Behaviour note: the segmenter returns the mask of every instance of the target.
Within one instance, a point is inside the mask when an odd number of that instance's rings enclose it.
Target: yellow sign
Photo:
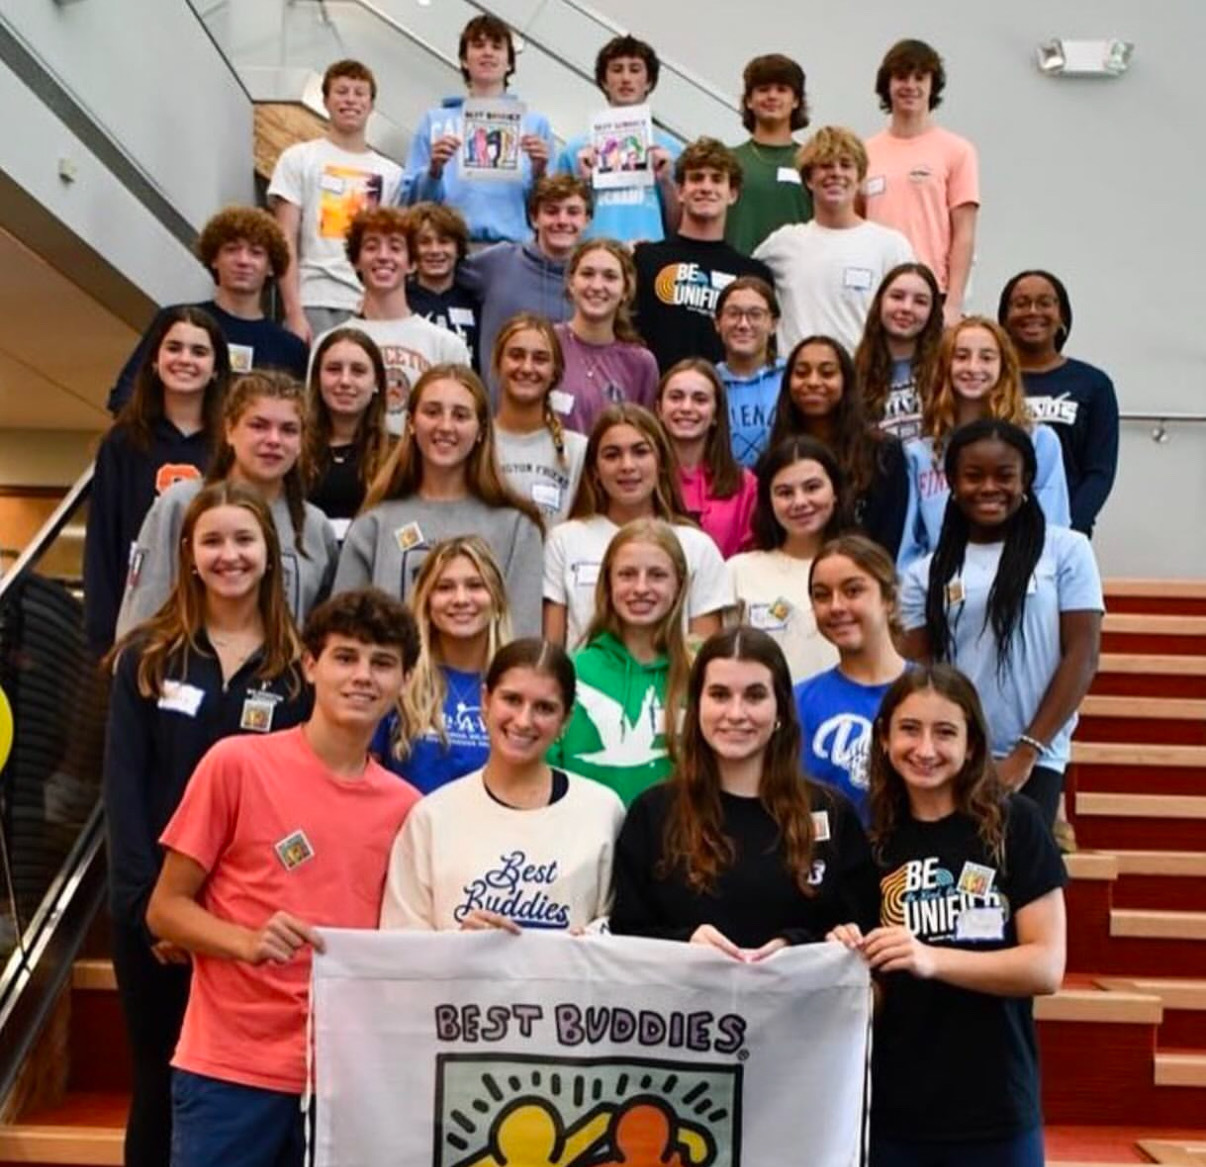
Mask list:
[[[4,767],[10,755],[14,736],[14,724],[11,706],[2,688],[0,688],[0,770]]]

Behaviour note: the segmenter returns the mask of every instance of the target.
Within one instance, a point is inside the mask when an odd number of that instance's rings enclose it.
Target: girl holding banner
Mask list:
[[[633,802],[617,843],[612,932],[708,944],[737,959],[757,962],[787,945],[821,940],[839,921],[874,919],[878,892],[868,844],[853,808],[841,793],[806,780],[800,769],[800,735],[787,665],[779,646],[763,631],[741,626],[716,634],[705,643],[692,669],[679,756],[671,780],[646,791]]]
[[[872,839],[881,876],[880,926],[866,935],[853,923],[837,928],[831,936],[864,956],[883,988],[873,1048],[872,1167],[973,1163],[993,1167],[1040,1167],[1044,1160],[1033,995],[1056,992],[1063,976],[1066,941],[1063,863],[1038,809],[1028,798],[1007,795],[996,776],[980,699],[968,679],[950,666],[936,665],[907,670],[889,689],[877,718],[871,756]]]

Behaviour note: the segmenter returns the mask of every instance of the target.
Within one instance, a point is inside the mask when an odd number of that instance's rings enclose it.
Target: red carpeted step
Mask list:
[[[1194,580],[1109,579],[1105,583],[1104,589],[1107,612],[1111,614],[1138,614],[1206,616],[1206,583]]]
[[[115,1094],[127,1092],[132,1085],[132,1066],[111,962],[107,960],[79,960],[73,967],[71,1000],[70,1053],[70,1086],[72,1090],[90,1093]]]
[[[1102,651],[1113,653],[1173,654],[1206,655],[1206,616],[1127,614],[1108,613],[1103,621]]]
[[[1090,688],[1091,695],[1111,695],[1206,700],[1206,657],[1164,654],[1103,653],[1100,658],[1098,671]]]

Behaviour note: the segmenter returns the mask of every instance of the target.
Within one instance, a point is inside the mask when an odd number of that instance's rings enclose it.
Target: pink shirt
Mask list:
[[[550,402],[559,413],[566,429],[589,435],[598,416],[608,406],[621,402],[636,403],[650,410],[655,410],[659,367],[653,355],[644,345],[618,341],[602,345],[592,344],[579,339],[567,322],[554,326],[564,354],[565,369],[562,381],[550,396]]]
[[[971,142],[936,125],[914,138],[900,138],[885,130],[866,141],[869,165],[863,188],[867,219],[899,230],[908,238],[919,260],[931,267],[943,292],[948,288],[951,238],[950,211],[958,206],[980,203],[977,154]]]
[[[214,745],[195,770],[180,805],[161,837],[161,844],[196,861],[209,873],[197,901],[216,917],[256,930],[280,909],[315,925],[376,929],[391,845],[419,794],[415,789],[370,760],[361,779],[341,779],[317,759],[300,727],[269,735],[226,738]],[[306,1024],[311,955],[307,947],[286,965],[249,963],[195,955],[188,1005],[173,1066],[228,1082],[300,1094],[306,1083]]]
[[[757,499],[757,480],[748,469],[742,468],[741,486],[733,496],[723,499],[711,495],[703,466],[690,470],[679,467],[679,485],[686,508],[693,516],[697,516],[701,527],[716,543],[723,557],[727,559],[746,548],[750,538],[751,522]]]

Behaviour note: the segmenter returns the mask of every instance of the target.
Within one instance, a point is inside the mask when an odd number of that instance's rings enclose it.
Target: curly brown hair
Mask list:
[[[362,208],[351,220],[345,236],[345,249],[349,261],[355,269],[366,234],[372,233],[387,236],[400,235],[405,239],[409,258],[414,255],[415,219],[412,211],[388,206]]]
[[[208,219],[195,243],[194,252],[207,269],[212,269],[221,248],[232,241],[245,240],[250,244],[263,247],[268,254],[270,265],[269,275],[279,278],[287,272],[291,262],[289,249],[284,234],[273,216],[261,208],[242,206],[229,206]]]
[[[689,172],[705,169],[713,169],[727,173],[732,191],[739,192],[743,182],[743,171],[740,163],[733,151],[718,139],[704,136],[696,139],[684,148],[675,163],[674,177],[677,184],[683,185]]]

